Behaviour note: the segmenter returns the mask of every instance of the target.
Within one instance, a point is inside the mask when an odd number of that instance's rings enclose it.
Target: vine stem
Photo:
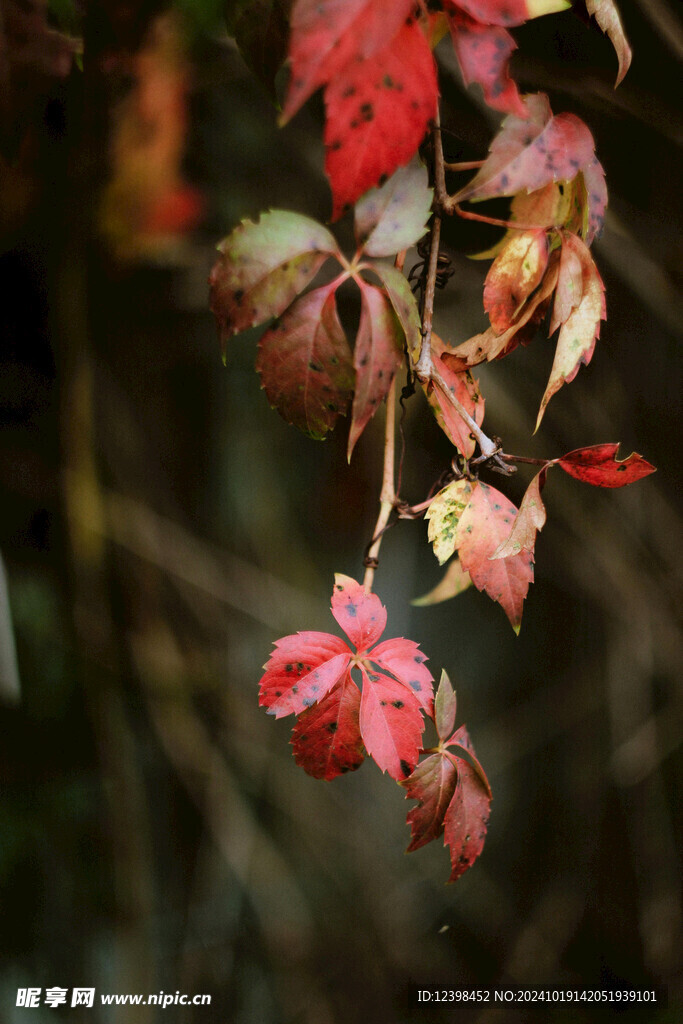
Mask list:
[[[387,527],[396,502],[395,485],[395,427],[396,405],[396,385],[393,381],[386,400],[386,415],[382,487],[380,497],[380,510],[373,534],[373,539],[366,555],[366,567],[363,584],[368,594],[372,591],[378,556],[383,535]]]
[[[440,388],[446,398],[465,422],[478,442],[482,455],[486,458],[494,458],[499,450],[499,446],[483,432],[479,426],[451,391],[433,362],[431,344],[432,328],[441,224],[440,209],[447,209],[448,196],[445,180],[445,166],[438,110],[432,135],[434,150],[434,176],[435,198],[430,241],[428,268],[425,289],[421,345],[419,357],[415,369],[415,374],[424,385],[430,381]]]

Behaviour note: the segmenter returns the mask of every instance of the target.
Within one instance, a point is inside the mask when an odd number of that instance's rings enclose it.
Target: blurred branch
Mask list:
[[[20,698],[21,691],[12,620],[5,566],[0,552],[0,698],[9,703],[16,703]]]

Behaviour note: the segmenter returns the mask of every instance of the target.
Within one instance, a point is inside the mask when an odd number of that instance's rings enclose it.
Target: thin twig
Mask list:
[[[366,569],[363,582],[366,591],[371,592],[374,580],[374,576],[378,563],[378,555],[383,535],[388,525],[390,517],[396,502],[394,469],[395,461],[395,435],[396,386],[393,382],[386,398],[386,414],[384,456],[382,489],[380,496],[380,510],[373,534],[373,540],[367,552],[365,559]]]
[[[481,168],[485,162],[484,160],[477,160],[479,161],[457,162],[444,162],[445,170],[451,172],[462,172],[470,170],[475,170]]]

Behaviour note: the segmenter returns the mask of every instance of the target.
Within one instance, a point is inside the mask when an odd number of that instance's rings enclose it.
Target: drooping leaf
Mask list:
[[[542,529],[546,521],[546,511],[541,496],[541,491],[545,483],[547,471],[547,465],[533,478],[526,491],[508,537],[491,555],[492,559],[506,558],[517,554],[521,551],[529,551],[533,556],[535,545],[536,533]]]
[[[608,197],[604,168],[595,156],[582,169],[582,175],[586,196],[586,224],[584,234],[586,245],[590,246],[593,240],[600,235],[604,223]]]
[[[297,764],[315,778],[329,780],[359,767],[364,758],[359,722],[360,693],[348,670],[341,680],[320,702],[304,711],[299,717],[293,730],[292,741],[294,758]]]
[[[367,651],[380,637],[386,625],[387,615],[386,610],[377,595],[367,592],[362,584],[343,574],[335,574],[335,581],[331,603],[331,608],[333,616],[360,653]]]
[[[394,779],[401,781],[410,775],[417,763],[424,724],[417,699],[402,683],[382,673],[368,672],[361,666],[363,681],[360,712],[360,728],[364,746],[383,772],[387,771]]]
[[[499,333],[506,331],[513,323],[522,305],[541,282],[547,268],[549,252],[548,239],[545,229],[517,231],[493,262],[487,276],[484,288],[484,307],[489,316],[492,329]]]
[[[606,443],[575,450],[555,461],[570,475],[594,486],[614,488],[633,483],[656,471],[656,468],[637,453],[632,453],[626,460],[617,460],[618,444]]]
[[[390,256],[415,244],[425,233],[433,197],[433,189],[429,187],[427,170],[424,165],[414,162],[395,171],[385,184],[366,193],[355,206],[354,219],[356,238],[366,255],[374,257]]]
[[[586,246],[576,236],[568,235],[563,240],[563,245],[571,244],[582,265],[582,293],[579,301],[561,326],[551,373],[541,404],[536,425],[537,431],[551,397],[565,384],[573,380],[582,364],[586,365],[590,362],[600,330],[600,323],[606,316],[603,282]]]
[[[449,393],[454,396],[479,426],[484,421],[485,401],[477,382],[467,370],[455,372],[439,355],[453,350],[446,349],[439,337],[432,333],[432,361]],[[446,435],[455,447],[467,458],[471,457],[475,450],[476,440],[468,425],[453,404],[438,381],[430,381],[426,388],[428,400],[434,410],[437,421]]]
[[[333,427],[339,415],[344,415],[350,402],[354,381],[352,357],[336,308],[336,282],[315,290],[297,299],[262,337],[259,343],[256,367],[270,404],[278,410],[284,419],[312,437],[321,438]]]
[[[444,818],[445,842],[449,847],[452,869],[449,882],[454,882],[468,869],[481,853],[485,839],[490,807],[490,798],[477,772],[463,759],[457,758],[457,782],[453,796]]]
[[[514,115],[509,115],[491,146],[489,155],[473,179],[456,194],[455,199],[459,202],[466,200],[474,201],[497,196],[512,196],[521,191],[533,192],[553,182],[573,179],[581,168],[594,157],[594,142],[588,127],[575,115],[567,113],[551,116],[547,96],[526,97],[526,105],[532,115],[525,122]]]
[[[260,683],[260,705],[266,708],[268,712],[278,718],[291,713],[299,714],[326,695],[341,679],[348,669],[351,659],[351,653],[345,642],[331,634],[309,631],[288,636],[276,641],[274,651],[264,667],[265,671]]]
[[[425,515],[429,523],[428,530],[428,539],[433,544],[434,552],[440,564],[444,564],[455,551],[457,544],[456,540],[458,523],[469,503],[473,488],[469,481],[463,479],[454,481],[441,490],[431,503]]]
[[[372,662],[380,667],[385,672],[394,677],[409,690],[423,709],[431,716],[433,709],[433,676],[425,664],[426,658],[415,642],[402,638],[396,638],[383,641],[374,648],[370,655]]]
[[[412,0],[296,0],[292,10],[290,51],[291,79],[283,113],[283,121],[289,120],[312,94],[335,76],[344,73],[345,66],[354,60],[366,61],[387,45],[400,29],[409,15],[412,7]]]
[[[454,48],[465,84],[477,83],[481,86],[485,101],[494,109],[515,114],[523,119],[526,112],[516,84],[509,74],[509,59],[517,45],[505,28],[481,23],[456,8],[449,13],[449,24]]]
[[[421,323],[417,303],[406,277],[395,267],[380,261],[362,266],[369,269],[379,277],[402,327],[409,352],[417,359],[421,342]]]
[[[435,724],[440,740],[445,741],[451,734],[455,724],[457,705],[456,695],[449,678],[443,669],[435,700]]]
[[[352,421],[349,435],[347,453],[350,460],[355,444],[389,390],[394,376],[402,361],[404,336],[401,325],[385,292],[380,288],[358,279],[361,292],[361,312],[359,328],[354,351],[354,364],[356,371],[356,382],[352,410]]]
[[[328,257],[340,255],[335,239],[325,227],[307,217],[287,211],[270,211],[262,215],[259,222],[243,221],[218,247],[220,255],[210,274],[211,307],[218,324],[223,342],[233,335],[282,313],[313,278]]]
[[[532,340],[538,326],[544,317],[558,278],[559,259],[551,257],[546,274],[540,287],[530,297],[511,326],[500,334],[491,327],[463,343],[451,352],[443,355],[443,362],[447,364],[451,370],[457,372],[484,362],[503,357],[512,351],[520,344],[525,344]]]
[[[618,86],[623,79],[629,68],[632,57],[632,52],[624,32],[619,12],[615,0],[586,0],[586,7],[589,14],[593,15],[603,32],[608,35],[618,56],[619,69],[615,85]]]
[[[533,558],[528,552],[522,551],[509,557],[492,560],[491,556],[510,534],[517,510],[499,491],[479,481],[473,486],[469,501],[457,524],[455,542],[462,566],[469,573],[475,586],[501,605],[507,615],[514,630],[518,634],[521,624],[523,603],[534,576]]]
[[[324,137],[326,149],[325,169],[331,184],[333,196],[333,220],[338,218],[369,189],[374,187],[411,159],[425,135],[430,119],[435,115],[438,92],[434,60],[428,43],[418,23],[409,19],[385,47],[367,59],[354,60],[330,81],[325,91],[326,121]]]
[[[412,600],[411,604],[418,607],[429,606],[451,599],[472,585],[472,580],[468,573],[463,570],[457,556],[448,563],[445,574],[436,586],[428,593]]]
[[[413,852],[440,836],[444,831],[444,819],[456,789],[458,771],[453,760],[441,752],[429,756],[417,766],[412,775],[404,783],[407,790],[406,798],[418,800],[418,804],[409,811],[406,822],[411,828],[412,838],[406,852]]]
[[[446,0],[447,6],[455,6],[464,10],[472,17],[485,24],[507,26],[516,26],[539,16],[564,10],[570,5],[568,0]]]

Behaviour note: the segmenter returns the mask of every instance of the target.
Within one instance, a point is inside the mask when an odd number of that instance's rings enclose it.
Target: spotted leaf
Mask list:
[[[546,510],[541,497],[541,491],[545,483],[547,472],[547,465],[532,479],[525,493],[508,537],[496,549],[490,557],[494,559],[506,558],[517,554],[522,551],[528,551],[533,555],[535,546],[536,534],[544,527],[546,520]]]
[[[363,666],[362,671],[363,683],[360,712],[360,730],[364,745],[382,771],[386,771],[396,780],[402,780],[411,774],[417,762],[424,724],[417,699],[398,681],[382,673],[368,672]]]
[[[297,764],[315,778],[329,780],[360,767],[364,755],[359,723],[360,691],[347,671],[338,684],[318,703],[302,713],[299,717],[293,731],[292,740],[294,758]]]
[[[489,316],[492,328],[500,334],[512,325],[522,306],[542,280],[548,264],[549,250],[547,234],[543,227],[535,230],[517,231],[493,262],[486,278],[484,289],[484,307]]]
[[[415,642],[402,638],[384,640],[371,651],[371,661],[388,674],[394,677],[408,689],[418,702],[419,706],[431,716],[433,708],[433,676],[425,664],[426,658]]]
[[[616,459],[619,445],[607,443],[575,450],[555,461],[570,475],[594,486],[614,488],[631,484],[656,471],[655,467],[637,453],[633,453],[625,460]]]
[[[351,578],[342,574],[336,574],[331,603],[331,607],[333,616],[360,653],[367,651],[378,640],[385,628],[387,616],[386,610],[377,595],[367,592],[363,586]]]
[[[465,84],[477,83],[481,86],[485,101],[494,109],[516,114],[521,118],[525,117],[526,110],[516,85],[509,73],[509,59],[516,47],[515,41],[505,28],[484,24],[470,17],[462,11],[455,9],[449,15],[449,25],[455,51]]]
[[[471,866],[481,853],[484,845],[490,808],[490,797],[478,774],[472,766],[461,758],[457,758],[457,769],[458,777],[454,793],[444,818],[445,842],[449,846],[452,871],[448,882],[454,882]]]
[[[429,506],[425,517],[428,521],[428,539],[433,545],[434,552],[440,564],[444,564],[453,554],[457,545],[457,528],[461,517],[468,505],[472,494],[473,487],[468,480],[457,480],[449,484],[439,492]]]
[[[293,713],[299,714],[325,696],[341,679],[348,669],[352,654],[344,641],[329,634],[309,631],[290,635],[275,642],[275,649],[265,667],[265,671],[260,683],[260,705],[277,718]]]

